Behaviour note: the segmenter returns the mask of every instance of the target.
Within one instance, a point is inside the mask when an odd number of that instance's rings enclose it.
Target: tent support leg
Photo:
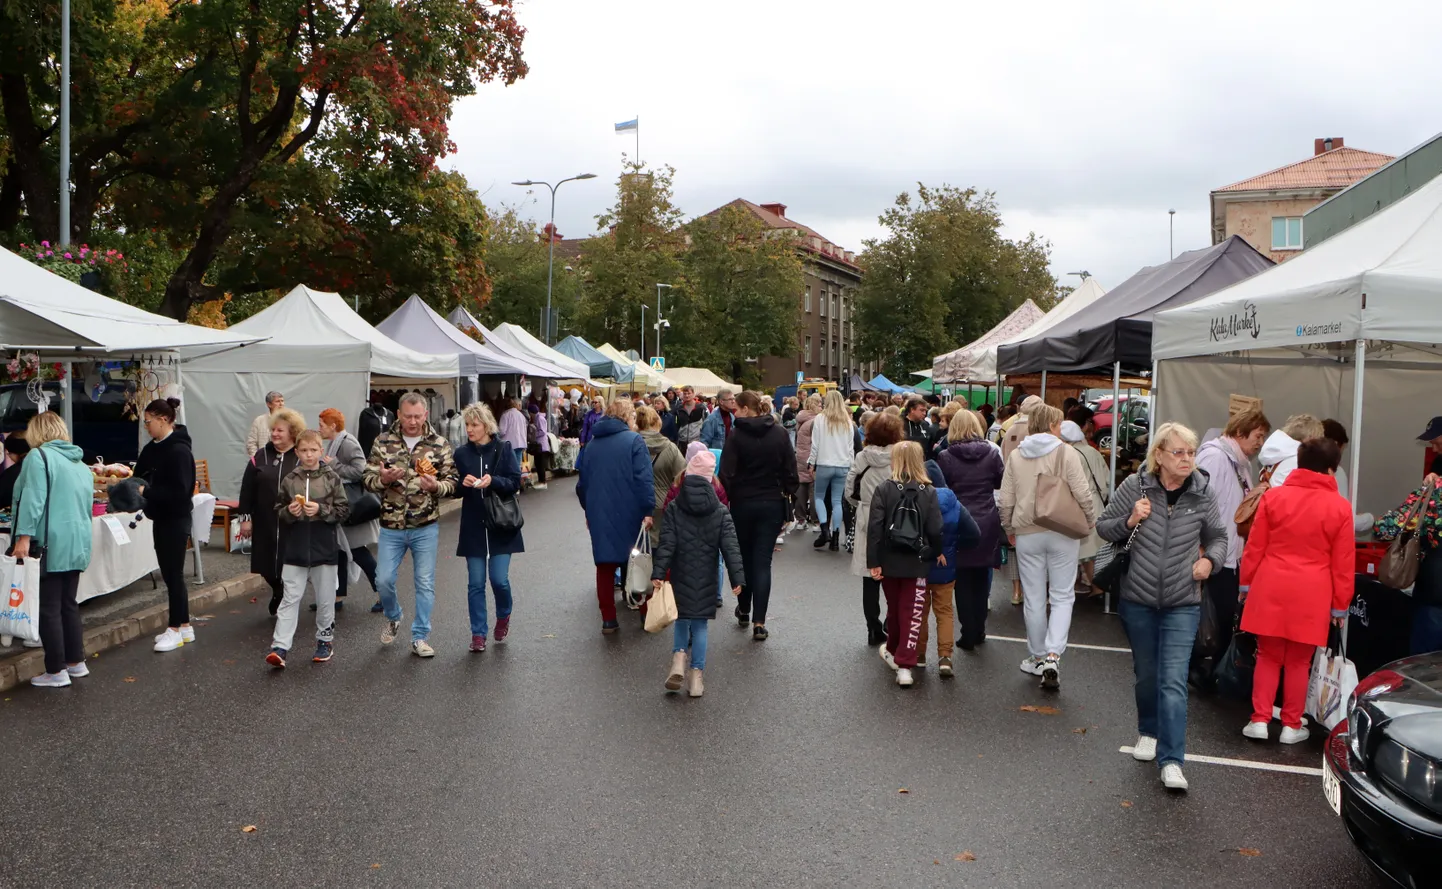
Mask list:
[[[1150,395],[1151,403],[1149,414],[1149,430],[1157,427],[1160,423],[1159,404],[1159,389],[1158,380],[1159,362],[1154,361],[1152,368]]]
[[[1040,396],[1043,402],[1046,400],[1048,376],[1047,370],[1043,369],[1041,376],[1041,387]]]
[[[1348,494],[1355,512],[1360,478],[1360,456],[1362,440],[1362,433],[1365,362],[1365,340],[1359,339],[1356,344],[1355,356],[1352,428],[1352,436],[1350,456],[1351,462],[1349,473],[1350,490]]]
[[[72,361],[66,360],[62,362],[63,374],[63,380],[60,386],[61,408],[61,414],[67,430],[69,430],[73,441],[75,433],[73,422],[73,393],[74,387],[73,374],[74,366]]]

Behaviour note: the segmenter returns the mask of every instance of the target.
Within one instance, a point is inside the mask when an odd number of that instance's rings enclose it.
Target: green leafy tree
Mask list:
[[[1059,299],[1058,285],[1048,268],[1050,244],[1033,233],[1016,242],[1001,236],[1002,219],[994,193],[943,185],[934,189],[919,183],[915,198],[905,192],[878,218],[888,235],[867,241],[861,259],[865,272],[857,306],[858,351],[863,360],[880,362],[889,377],[930,365],[933,357],[982,335],[1028,298],[1047,310]]]
[[[520,216],[518,208],[508,207],[491,216],[485,241],[486,265],[492,289],[489,303],[477,317],[489,325],[510,322],[531,330],[539,331],[546,303],[548,268],[550,261],[545,231]],[[568,330],[575,325],[580,288],[578,271],[568,265],[567,257],[559,251],[555,257],[551,305],[557,316],[556,330]]]

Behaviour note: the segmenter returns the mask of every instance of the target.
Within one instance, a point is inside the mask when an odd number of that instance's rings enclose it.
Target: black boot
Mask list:
[[[828,542],[832,542],[829,525],[824,525],[821,530],[820,534],[813,544],[814,548],[821,549],[827,546]]]
[[[839,552],[840,534],[835,534],[831,536],[829,543],[829,550],[832,552]]]

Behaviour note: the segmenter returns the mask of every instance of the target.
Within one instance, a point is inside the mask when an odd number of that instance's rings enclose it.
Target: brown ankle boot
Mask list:
[[[689,696],[693,698],[698,698],[702,696],[704,692],[703,675],[703,670],[692,668],[689,673],[690,684],[689,685]]]

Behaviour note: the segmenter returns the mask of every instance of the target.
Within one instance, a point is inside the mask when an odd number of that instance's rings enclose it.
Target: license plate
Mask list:
[[[1333,771],[1332,767],[1324,755],[1322,773],[1322,782],[1324,795],[1329,805],[1336,815],[1341,816],[1341,801],[1342,791],[1340,781]]]

